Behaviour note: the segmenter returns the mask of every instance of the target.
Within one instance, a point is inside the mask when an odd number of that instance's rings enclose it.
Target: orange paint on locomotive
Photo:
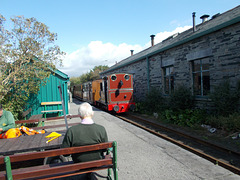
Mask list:
[[[94,105],[96,105],[96,101],[99,101],[100,99],[100,89],[101,91],[100,85],[102,82],[102,80],[96,80],[92,82],[92,93],[93,99],[92,97]]]

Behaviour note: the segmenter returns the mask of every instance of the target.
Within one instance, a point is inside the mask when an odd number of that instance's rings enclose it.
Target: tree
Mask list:
[[[98,66],[95,66],[91,71],[90,69],[89,77],[91,81],[94,80],[102,78],[100,76],[100,72],[101,72],[108,69],[109,67],[105,65],[104,66],[102,65]]]
[[[74,77],[70,78],[71,86],[71,87],[75,85],[84,83],[89,81],[93,81],[94,80],[99,79],[101,78],[99,73],[103,71],[108,69],[109,67],[105,65],[104,66],[102,65],[98,66],[96,66],[91,70],[90,71],[90,72],[83,74],[82,75],[78,77]]]
[[[80,77],[71,77],[70,80],[71,84],[69,85],[72,87],[77,85],[80,84]]]
[[[18,16],[11,18],[11,22],[13,25],[11,30],[7,30],[4,26],[5,18],[0,14],[0,89],[0,101],[4,106],[4,108],[13,112],[16,119],[24,109],[28,99],[31,94],[35,94],[40,90],[40,85],[46,83],[46,79],[55,68],[55,66],[58,62],[62,66],[62,56],[65,53],[60,50],[59,46],[55,45],[55,42],[58,34],[50,32],[48,27],[34,18],[25,18],[22,16]]]

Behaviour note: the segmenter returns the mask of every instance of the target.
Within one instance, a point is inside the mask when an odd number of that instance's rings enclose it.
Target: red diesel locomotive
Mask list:
[[[100,80],[96,80],[89,82],[76,86],[74,86],[73,91],[73,97],[77,98],[81,100],[86,101],[99,107],[101,107],[107,110],[108,111],[115,111],[116,113],[120,113],[130,111],[128,110],[133,110],[135,106],[135,104],[133,100],[133,76],[130,74],[120,73],[116,73],[118,74],[114,74],[103,77],[104,78]]]

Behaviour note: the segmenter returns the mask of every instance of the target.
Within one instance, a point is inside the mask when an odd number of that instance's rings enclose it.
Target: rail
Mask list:
[[[155,123],[140,117],[131,115],[130,116],[129,114],[124,117],[120,115],[115,115],[119,118],[123,120],[141,128],[155,135],[175,144],[179,146],[208,160],[213,163],[223,167],[231,171],[232,172],[240,175],[240,168],[235,166],[234,166],[228,162],[221,160],[199,150],[191,146],[187,145],[182,142],[170,137],[167,135],[159,132],[159,129],[163,129],[171,132],[177,134],[178,138],[180,136],[190,139],[192,139],[192,142],[197,141],[197,142],[215,149],[215,151],[220,152],[219,150],[220,150],[224,153],[228,153],[228,157],[230,157],[230,155],[234,155],[235,156],[239,159],[239,157],[240,153],[238,152],[232,151],[227,149],[197,138],[191,136],[175,130],[173,129],[168,128],[157,123]],[[152,127],[147,127],[144,125],[139,123],[140,120],[142,123],[150,125]]]

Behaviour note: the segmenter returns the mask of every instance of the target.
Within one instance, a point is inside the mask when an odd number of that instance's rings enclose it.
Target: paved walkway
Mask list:
[[[240,176],[236,175],[229,171],[189,152],[177,146],[151,134],[143,130],[125,122],[107,113],[94,108],[95,114],[93,118],[95,122],[104,126],[108,132],[109,141],[117,140],[118,146],[118,166],[119,180],[195,180],[203,179],[210,180],[240,180]],[[74,100],[74,102],[70,104],[70,114],[77,114],[77,107],[81,102]],[[76,122],[81,120],[76,118],[70,121]],[[100,173],[104,175],[105,171]]]

